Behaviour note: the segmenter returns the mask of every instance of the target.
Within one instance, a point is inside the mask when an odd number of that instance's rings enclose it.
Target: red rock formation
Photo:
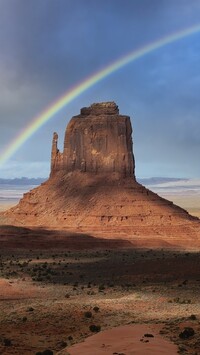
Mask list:
[[[58,138],[58,134],[55,132],[54,131],[52,143],[51,161],[51,175],[52,175],[56,172],[61,170],[63,165],[63,155],[59,150],[57,147]]]
[[[113,102],[106,102],[108,103],[94,104],[87,108],[81,109],[81,114],[72,118],[67,127],[65,132],[64,151],[62,155],[57,148],[57,143],[58,135],[54,132],[52,148],[51,171],[51,177],[58,171],[62,171],[66,173],[77,171],[99,174],[105,173],[108,174],[117,173],[124,177],[130,176],[134,176],[134,161],[132,149],[132,137],[131,139],[132,130],[129,116],[119,115],[118,106]]]
[[[18,225],[30,225],[82,231],[95,235],[112,238],[125,238],[145,246],[156,244],[164,246],[172,244],[179,246],[186,243],[193,245],[200,245],[200,229],[199,220],[192,217],[184,210],[179,207],[155,194],[136,182],[134,171],[135,167],[132,149],[131,128],[130,117],[119,115],[116,103],[106,103],[94,104],[90,107],[82,109],[80,115],[73,117],[67,126],[64,143],[64,150],[61,154],[57,147],[58,136],[54,132],[52,149],[50,178],[39,187],[25,194],[19,204],[4,214],[4,218]]]

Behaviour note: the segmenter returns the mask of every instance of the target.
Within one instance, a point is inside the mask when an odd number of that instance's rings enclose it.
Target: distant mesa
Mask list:
[[[38,185],[42,183],[46,179],[42,178],[32,178],[23,177],[19,178],[11,178],[13,179],[0,178],[0,184],[3,185],[19,185],[23,186],[30,185]]]
[[[154,246],[164,247],[177,246],[199,246],[200,224],[198,219],[191,216],[184,210],[147,189],[136,181],[135,174],[135,165],[132,141],[132,130],[130,117],[119,114],[118,106],[113,102],[94,103],[89,107],[82,108],[79,115],[73,117],[66,128],[63,152],[58,150],[58,134],[54,132],[53,137],[51,157],[51,170],[49,179],[38,187],[25,194],[18,205],[5,212],[4,217],[7,222],[17,225],[32,226],[63,229],[89,233],[94,236],[100,236],[104,238],[117,239],[125,238],[135,245],[147,247]]]

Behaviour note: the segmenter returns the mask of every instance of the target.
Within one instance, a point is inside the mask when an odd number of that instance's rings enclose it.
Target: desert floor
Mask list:
[[[55,231],[55,243],[49,236],[49,232],[40,230],[32,232],[23,228],[1,227],[0,294],[0,332],[1,336],[0,353],[5,354],[35,354],[50,348],[55,354],[68,346],[81,341],[97,330],[103,331],[118,326],[140,324],[159,327],[153,332],[154,338],[159,332],[165,339],[169,339],[177,344],[181,353],[190,354],[200,354],[200,274],[200,253],[154,250],[145,250],[123,249],[123,245],[116,245],[112,240],[101,241],[98,251],[91,237],[84,235],[66,235],[61,233],[57,236]],[[178,336],[185,327],[192,327],[196,333],[187,339],[182,339]],[[93,324],[97,329],[90,328]],[[126,351],[126,355],[133,354]],[[72,243],[75,238],[77,243]],[[76,250],[78,245],[81,250]],[[141,336],[136,341],[140,342]],[[61,354],[67,354],[66,350]],[[148,353],[145,349],[144,354]]]
[[[4,211],[8,209],[17,204],[16,201],[12,201],[14,202],[6,202],[2,203],[1,201],[0,206],[0,212],[3,211]]]
[[[25,228],[9,227],[0,227],[0,240],[1,244],[0,261],[0,354],[40,354],[47,349],[53,350],[53,354],[89,355],[108,354],[124,355],[139,354],[166,354],[169,345],[168,354],[172,355],[178,352],[184,354],[200,354],[200,252],[184,252],[161,250],[146,250],[126,249],[123,241],[103,240],[96,241],[92,236],[73,234],[55,231],[37,230],[32,231]],[[112,336],[117,339],[122,335],[124,330],[123,326],[127,327],[124,334],[130,333],[132,349],[126,344],[112,341]],[[194,335],[184,339],[178,336],[187,327],[194,329]],[[199,211],[198,206],[190,206],[195,209],[195,214]],[[93,335],[80,345],[74,345]],[[154,335],[154,337],[145,337],[145,333]],[[103,332],[112,328],[111,332]],[[170,350],[171,344],[174,350]]]
[[[181,207],[185,209],[191,214],[200,218],[200,196],[199,194],[191,193],[181,194],[183,193],[177,194],[179,193],[174,194],[165,192],[165,193],[160,194],[163,195],[161,196],[173,202]]]

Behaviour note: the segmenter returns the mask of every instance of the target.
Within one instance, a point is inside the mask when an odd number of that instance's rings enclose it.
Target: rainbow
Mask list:
[[[0,166],[2,166],[19,148],[23,144],[43,125],[51,118],[60,110],[69,103],[88,89],[124,66],[149,53],[166,45],[196,33],[200,31],[200,25],[196,25],[172,34],[171,34],[135,50],[118,59],[97,72],[93,74],[80,83],[75,86],[65,93],[42,112],[32,119],[31,121],[25,128],[14,140],[10,142],[1,155],[0,160]]]

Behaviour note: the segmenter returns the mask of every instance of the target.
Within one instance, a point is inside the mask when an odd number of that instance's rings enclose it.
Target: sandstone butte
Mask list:
[[[200,244],[200,221],[169,201],[160,197],[137,182],[135,176],[135,165],[132,142],[132,129],[130,117],[119,114],[118,106],[113,102],[94,103],[89,107],[81,109],[80,114],[72,118],[66,128],[63,153],[58,150],[58,133],[53,134],[51,161],[51,170],[49,179],[38,187],[25,194],[17,205],[4,213],[4,220],[14,225],[18,225],[56,229],[87,233],[95,237],[114,239],[127,239],[132,245],[144,247],[155,246],[166,247],[170,246],[198,248]]]

